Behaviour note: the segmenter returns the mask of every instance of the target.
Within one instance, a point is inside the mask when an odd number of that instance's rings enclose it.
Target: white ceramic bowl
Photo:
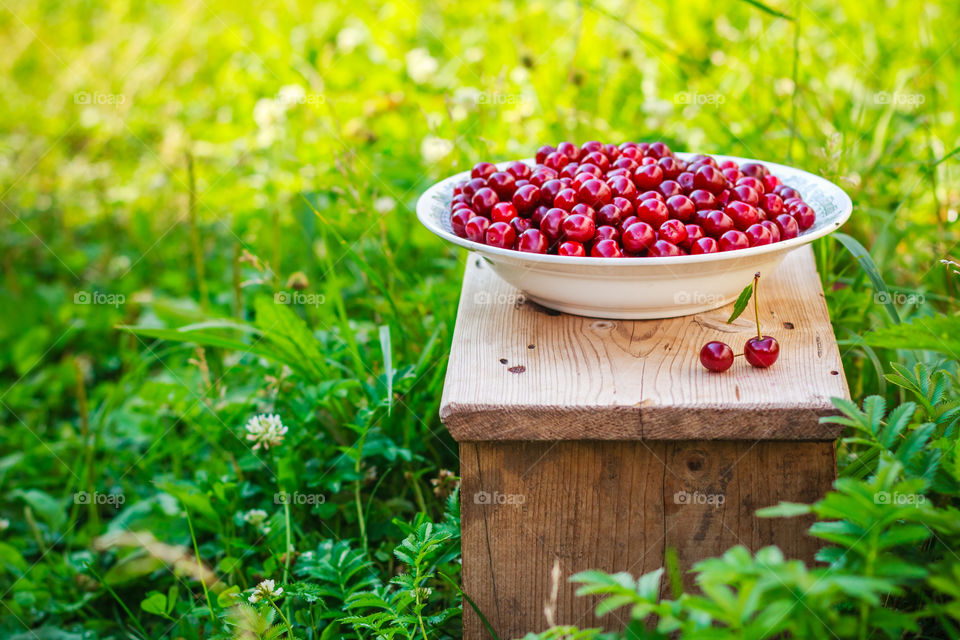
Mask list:
[[[761,162],[786,185],[796,188],[816,213],[816,224],[796,238],[768,245],[721,253],[659,258],[594,258],[533,254],[487,246],[455,235],[450,224],[449,207],[455,185],[469,177],[469,172],[460,173],[431,186],[420,198],[417,205],[417,215],[422,224],[441,238],[476,252],[485,258],[500,277],[525,293],[528,298],[546,307],[576,315],[613,319],[651,319],[689,315],[720,307],[732,301],[751,280],[755,272],[770,273],[781,263],[787,253],[837,229],[849,218],[853,207],[849,196],[835,184],[802,170],[764,161],[715,155],[718,161],[730,159],[740,163]],[[680,158],[690,158],[693,154],[677,153]]]

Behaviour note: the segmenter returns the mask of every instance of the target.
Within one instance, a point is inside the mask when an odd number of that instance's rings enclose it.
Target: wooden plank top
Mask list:
[[[469,256],[440,411],[441,418],[457,441],[514,440],[708,440],[712,439],[831,440],[838,437],[843,427],[817,422],[820,416],[835,414],[830,397],[850,397],[810,247],[792,252],[775,272],[761,280],[761,323],[765,333],[776,337],[781,347],[779,361],[770,369],[754,369],[740,356],[726,373],[710,373],[699,364],[699,349],[710,340],[727,341],[737,354],[756,330],[751,306],[735,323],[726,324],[732,305],[701,314],[665,320],[628,321],[594,319],[552,312],[524,299],[521,292],[501,280],[479,256]]]

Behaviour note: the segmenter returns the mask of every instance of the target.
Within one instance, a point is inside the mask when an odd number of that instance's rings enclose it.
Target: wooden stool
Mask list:
[[[753,550],[775,543],[788,556],[812,562],[819,543],[805,533],[810,520],[756,518],[755,510],[784,501],[812,502],[826,494],[836,476],[834,441],[843,429],[817,420],[833,413],[830,397],[850,397],[810,248],[794,251],[776,272],[761,279],[761,324],[781,345],[780,359],[770,370],[753,369],[740,357],[725,374],[709,373],[698,362],[699,349],[709,340],[724,340],[738,353],[755,331],[752,306],[732,325],[725,324],[731,307],[689,317],[649,321],[610,321],[559,314],[525,301],[521,293],[501,280],[479,256],[469,256],[441,408],[441,418],[459,444],[461,464],[463,587],[503,640],[547,628],[544,608],[551,595],[551,570],[558,561],[561,573],[554,623],[620,629],[627,623],[611,614],[599,620],[594,616],[595,599],[576,597],[569,576],[583,570],[630,571],[635,577],[663,566],[666,547],[676,549],[682,570],[740,543]],[[464,638],[489,637],[477,614],[464,606]]]

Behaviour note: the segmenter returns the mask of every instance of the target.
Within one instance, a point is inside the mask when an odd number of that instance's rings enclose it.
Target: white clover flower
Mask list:
[[[421,143],[421,153],[424,159],[427,164],[433,164],[441,160],[452,152],[454,148],[453,142],[446,139],[433,136],[426,136]]]
[[[387,196],[383,196],[376,199],[373,204],[373,207],[376,212],[382,214],[387,214],[393,211],[396,207],[396,201],[391,197]]]
[[[304,88],[297,84],[289,84],[281,87],[278,91],[276,100],[279,104],[288,109],[299,104],[303,104],[306,100],[306,92]]]
[[[260,527],[264,523],[268,516],[267,512],[261,509],[253,509],[246,512],[243,516],[243,520],[248,524],[250,524],[256,527]]]
[[[288,430],[282,423],[280,417],[274,414],[260,414],[250,419],[245,427],[247,433],[246,437],[248,441],[254,442],[253,450],[256,450],[262,446],[265,449],[278,446],[283,442],[284,437]]]
[[[259,583],[255,588],[252,594],[249,596],[248,601],[255,604],[265,598],[270,599],[274,599],[283,594],[283,588],[275,588],[275,582],[270,578]]]
[[[439,64],[437,60],[431,56],[427,50],[423,48],[417,48],[407,52],[405,57],[407,72],[413,81],[419,84],[426,83],[439,68]]]

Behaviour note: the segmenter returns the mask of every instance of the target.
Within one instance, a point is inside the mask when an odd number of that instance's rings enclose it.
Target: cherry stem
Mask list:
[[[758,288],[760,273],[756,271],[754,278],[754,284],[753,288],[754,298],[755,315],[757,328],[757,333],[758,339],[762,339],[762,335],[760,325],[759,313],[758,294]]]

